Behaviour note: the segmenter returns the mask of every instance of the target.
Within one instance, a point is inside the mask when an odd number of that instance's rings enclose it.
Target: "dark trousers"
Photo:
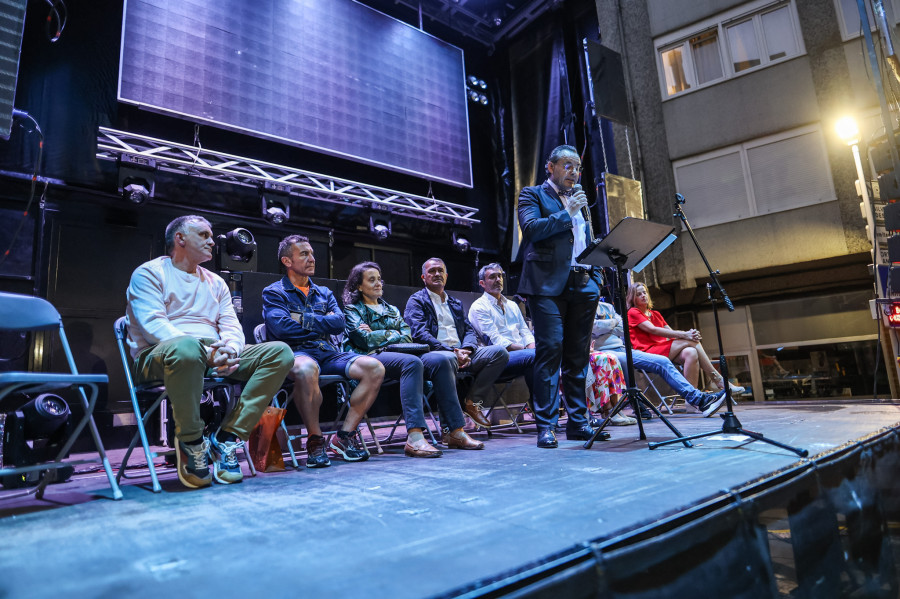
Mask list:
[[[586,371],[589,361],[589,347],[594,314],[599,297],[599,289],[595,281],[586,273],[571,272],[564,290],[559,296],[529,296],[528,301],[533,323],[536,343],[534,367],[533,398],[536,423],[540,426],[556,426],[559,414],[559,397],[557,391],[562,376],[562,390],[569,418],[568,428],[576,429],[588,424],[585,385]]]
[[[385,379],[399,380],[402,409],[407,429],[412,428],[426,428],[423,401],[423,379],[431,380],[434,387],[433,395],[441,415],[441,422],[452,430],[463,427],[465,423],[464,416],[456,396],[456,356],[450,352],[429,352],[420,357],[407,354],[391,352],[382,352],[373,356],[385,366]]]

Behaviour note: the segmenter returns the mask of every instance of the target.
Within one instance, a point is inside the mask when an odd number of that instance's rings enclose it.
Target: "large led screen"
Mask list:
[[[127,0],[124,12],[118,98],[122,102],[275,140],[457,186],[472,187],[472,179],[462,50],[352,0],[270,0],[263,2],[240,0]]]

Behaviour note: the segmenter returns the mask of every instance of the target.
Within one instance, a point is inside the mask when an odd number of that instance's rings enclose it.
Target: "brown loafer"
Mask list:
[[[405,445],[404,451],[406,456],[420,458],[436,458],[442,456],[442,451],[434,447],[423,439],[412,444],[408,441]]]
[[[491,428],[491,422],[485,418],[480,409],[480,404],[477,405],[467,398],[463,407],[463,411],[479,426],[486,428]]]
[[[442,443],[446,445],[451,449],[478,450],[484,449],[484,443],[473,439],[462,429],[457,429],[455,431],[443,434]]]

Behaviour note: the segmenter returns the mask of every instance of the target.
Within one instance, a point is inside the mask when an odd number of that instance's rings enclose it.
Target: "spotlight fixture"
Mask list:
[[[71,431],[71,413],[68,405],[62,397],[48,393],[39,395],[15,411],[3,415],[0,439],[4,440],[3,455],[4,462],[17,466],[26,466],[56,459]],[[72,475],[74,469],[70,467],[43,472],[37,471],[0,477],[0,484],[7,488],[17,488],[36,484],[46,475],[54,477],[50,481],[65,481]]]
[[[156,171],[156,161],[147,157],[123,154],[118,157],[117,162],[119,167],[118,176],[118,190],[125,200],[138,205],[143,204],[155,195],[155,184],[154,175]]]
[[[466,79],[466,92],[468,99],[474,103],[486,106],[490,103],[486,93],[488,85],[484,80],[470,74]]]
[[[451,235],[452,244],[455,250],[461,253],[465,253],[469,251],[471,245],[470,241],[466,238],[458,234],[454,231]]]
[[[218,270],[231,272],[242,271],[255,271],[257,264],[257,244],[251,232],[244,228],[239,227],[217,237],[217,244]]]
[[[376,218],[370,215],[369,220],[369,232],[379,241],[384,241],[392,234],[392,225],[389,218]]]
[[[262,214],[266,221],[277,226],[282,224],[290,219],[290,207],[286,202],[283,204],[270,198],[263,196],[262,201]]]

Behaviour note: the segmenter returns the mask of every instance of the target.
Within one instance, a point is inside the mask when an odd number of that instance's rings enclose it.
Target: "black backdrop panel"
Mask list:
[[[330,154],[463,187],[472,187],[472,179],[462,50],[351,0],[276,0],[269,2],[182,0],[129,0],[125,8],[118,95],[120,101],[297,145]]]
[[[12,123],[12,111],[14,104],[21,46],[26,8],[26,0],[2,0],[0,4],[0,138],[9,140]]]

